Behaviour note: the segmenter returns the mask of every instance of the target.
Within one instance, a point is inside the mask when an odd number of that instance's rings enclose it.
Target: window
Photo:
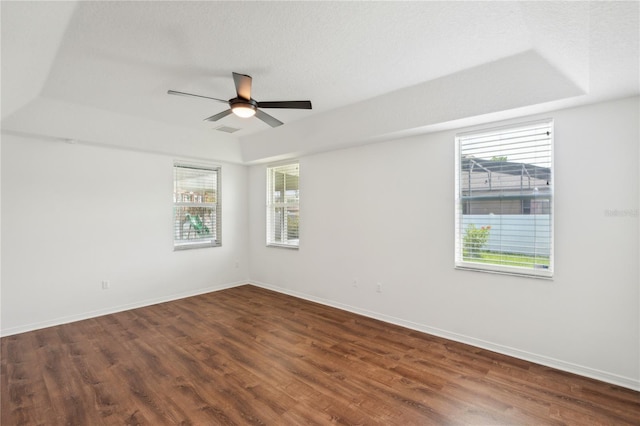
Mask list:
[[[299,244],[299,163],[291,164],[267,168],[267,245],[298,248]]]
[[[553,121],[543,121],[515,126],[461,134],[456,136],[456,198],[455,221],[456,225],[455,262],[457,268],[462,268],[547,277],[551,277],[553,270],[553,192],[552,159]]]
[[[210,167],[174,163],[174,185],[173,206],[174,228],[174,249],[177,250],[217,246],[221,246],[220,235],[220,168]]]

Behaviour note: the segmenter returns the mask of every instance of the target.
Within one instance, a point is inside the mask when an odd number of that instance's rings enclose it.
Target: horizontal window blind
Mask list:
[[[456,266],[483,270],[549,277],[553,270],[553,185],[552,166],[553,122],[544,121],[457,135],[456,176]]]
[[[173,206],[174,230],[174,249],[184,249],[215,246],[220,245],[220,210],[219,187],[219,168],[197,166],[175,163],[174,168],[174,183]]]
[[[298,248],[299,244],[299,163],[290,164],[272,167],[267,167],[267,245]]]

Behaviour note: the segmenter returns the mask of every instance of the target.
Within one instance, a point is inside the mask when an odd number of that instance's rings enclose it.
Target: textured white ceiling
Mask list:
[[[2,75],[3,129],[63,133],[60,111],[46,113],[47,108],[70,111],[89,120],[97,131],[91,142],[104,142],[98,134],[102,120],[105,126],[118,126],[119,117],[138,117],[143,125],[190,129],[212,144],[234,142],[242,144],[244,161],[286,154],[287,148],[269,148],[279,140],[293,141],[312,131],[317,145],[305,151],[322,150],[323,140],[337,137],[345,144],[376,136],[353,129],[322,135],[326,128],[344,128],[354,121],[367,128],[366,117],[350,120],[350,111],[371,111],[371,118],[391,121],[378,129],[381,134],[435,124],[433,116],[404,120],[403,108],[440,112],[436,121],[457,120],[469,116],[571,98],[585,102],[639,93],[638,2],[176,2],[79,2],[71,9],[68,2],[2,2]],[[201,121],[227,107],[213,101],[166,95],[168,88],[225,99],[235,96],[231,71],[249,74],[253,76],[253,97],[260,101],[311,99],[314,110],[266,110],[286,124],[274,130],[255,118],[247,120],[230,116],[216,123]],[[28,106],[20,95],[5,96],[5,87],[22,88],[24,93],[35,90],[18,77],[39,69],[42,81]],[[497,90],[474,100],[474,108],[461,108],[466,92],[473,92],[474,79]],[[523,76],[533,69],[542,69],[548,84]],[[222,125],[243,129],[231,135],[211,130]],[[534,90],[513,92],[500,87],[516,87],[525,81]],[[33,114],[56,117],[55,125]],[[440,86],[447,88],[447,94],[433,89]],[[256,148],[260,141],[267,141],[269,146]],[[83,131],[82,138],[91,138],[90,132]],[[56,103],[73,106],[58,109]],[[75,132],[70,122],[69,137]]]

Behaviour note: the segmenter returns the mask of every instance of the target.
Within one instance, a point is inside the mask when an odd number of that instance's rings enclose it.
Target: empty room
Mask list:
[[[0,424],[5,425],[215,425],[219,424],[534,425],[639,425],[640,410],[640,1],[509,2],[237,1],[1,1],[0,263]]]

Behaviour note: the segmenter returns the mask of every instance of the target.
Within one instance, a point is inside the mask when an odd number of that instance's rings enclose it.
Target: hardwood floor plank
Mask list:
[[[603,424],[638,425],[640,417],[640,393],[361,316],[248,285],[0,339],[0,423],[10,425],[138,425],[351,424],[418,425],[494,424],[501,425],[526,424],[565,425]]]

